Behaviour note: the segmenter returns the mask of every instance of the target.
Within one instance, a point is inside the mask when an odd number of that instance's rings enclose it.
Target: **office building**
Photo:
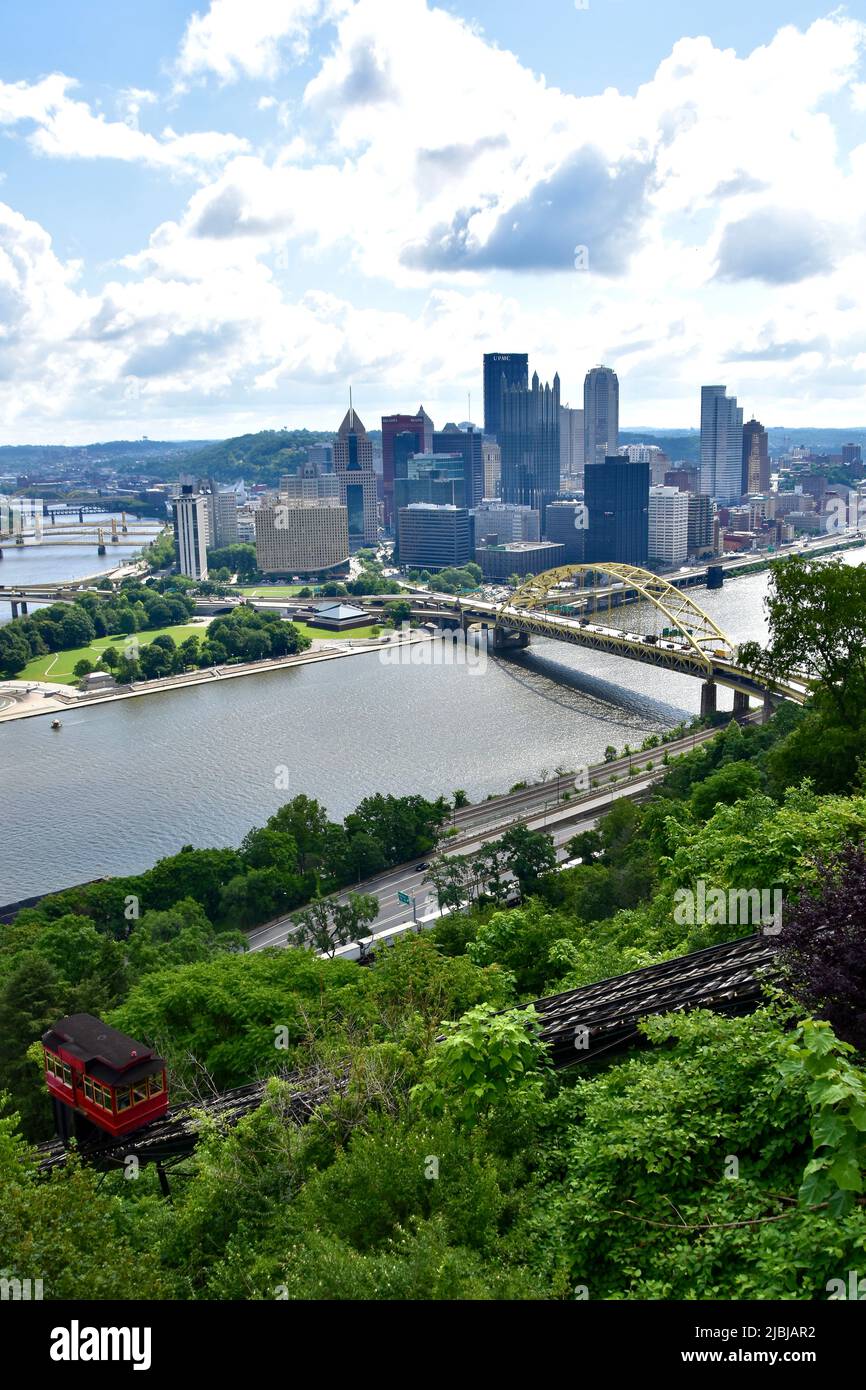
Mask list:
[[[283,475],[280,480],[279,492],[281,497],[288,499],[319,500],[326,498],[340,499],[340,481],[336,473],[324,470],[320,464],[311,460],[301,465],[295,473]]]
[[[476,538],[489,533],[496,533],[502,541],[538,541],[541,537],[541,513],[536,509],[518,504],[506,503],[496,499],[485,499],[474,511]]]
[[[485,579],[496,580],[507,580],[514,574],[522,578],[528,575],[536,575],[565,564],[564,545],[546,541],[526,542],[519,541],[496,545],[482,544],[476,546],[475,557]]]
[[[410,505],[420,502],[465,507],[465,472],[463,454],[442,454],[420,453],[410,455],[406,464],[407,476],[397,476],[394,481],[395,519],[395,540],[397,557],[401,559],[400,512]]]
[[[584,430],[585,412],[580,409],[573,409],[566,405],[560,407],[560,474],[561,486],[569,488],[577,488],[581,486],[584,466]]]
[[[323,442],[310,445],[308,449],[308,462],[314,465],[323,473],[333,471],[334,465],[333,443]]]
[[[349,548],[355,550],[363,546],[375,546],[378,542],[378,508],[376,476],[373,469],[373,450],[363,424],[351,404],[334,441],[334,465],[340,491],[340,503],[347,509]]]
[[[853,467],[859,467],[862,463],[862,446],[855,443],[848,443],[842,446],[841,455],[843,465]]]
[[[664,485],[665,473],[670,463],[670,459],[659,446],[640,443],[629,445],[620,446],[618,450],[619,455],[627,458],[630,463],[645,462],[650,464],[650,486],[657,486]]]
[[[413,435],[413,446],[408,452],[429,452],[432,448],[433,424],[422,405],[415,415],[399,414],[382,417],[382,478],[385,526],[393,526],[395,465],[394,442],[398,435],[407,433]],[[404,453],[409,444],[404,441]]]
[[[698,494],[700,485],[700,474],[699,469],[685,466],[680,466],[674,469],[670,469],[665,472],[662,485],[676,487],[683,492]]]
[[[484,478],[483,435],[472,425],[465,429],[449,422],[442,431],[434,431],[432,438],[432,450],[434,454],[461,455],[464,463],[465,495],[465,505],[472,508],[485,497]]]
[[[697,558],[717,553],[717,526],[714,503],[711,497],[699,494],[688,494],[688,524],[687,547],[689,556]]]
[[[583,502],[576,500],[560,500],[548,504],[545,516],[545,540],[563,545],[563,563],[569,564],[582,563],[585,559],[585,547],[587,531],[587,512]]]
[[[528,389],[528,353],[487,353],[483,359],[484,429],[484,433],[499,443],[502,425],[502,396],[505,389],[516,387],[522,390]]]
[[[741,491],[742,495],[768,492],[770,487],[770,471],[768,433],[760,423],[753,418],[743,428]]]
[[[650,486],[648,500],[648,557],[650,561],[666,567],[681,566],[687,558],[688,550],[689,495],[674,487]]]
[[[209,548],[218,549],[237,543],[238,536],[237,525],[238,499],[235,490],[220,491],[215,481],[211,479],[209,483],[210,491],[206,494],[207,536],[207,544]]]
[[[264,573],[281,575],[314,574],[344,566],[349,555],[348,513],[346,506],[333,499],[312,500],[296,498],[286,500],[275,506],[261,507],[254,512],[257,567]]]
[[[497,442],[485,439],[482,443],[482,457],[484,476],[484,498],[494,498],[498,496],[500,491],[501,469],[501,449]]]
[[[616,456],[619,446],[619,383],[615,372],[609,368],[600,365],[587,372],[584,385],[584,465],[605,463],[605,459]]]
[[[610,563],[615,562],[644,565],[648,557],[649,463],[629,463],[618,455],[608,458],[602,463],[586,463],[584,474],[584,488],[588,519],[586,558],[589,562]]]
[[[470,522],[468,508],[419,502],[400,509],[398,520],[401,564],[410,569],[431,570],[462,566],[471,560]]]
[[[208,574],[207,557],[207,497],[203,494],[194,492],[193,484],[181,484],[181,494],[172,502],[175,541],[177,545],[179,570],[181,574],[196,579],[206,579]]]
[[[504,501],[533,507],[543,513],[545,505],[557,496],[560,490],[560,384],[558,374],[554,376],[552,386],[546,383],[542,386],[536,371],[529,387],[509,386],[502,395],[501,454],[501,496]]]
[[[701,493],[712,497],[721,505],[728,505],[738,501],[742,494],[743,449],[743,409],[738,407],[736,398],[726,396],[726,386],[703,386],[701,402]]]

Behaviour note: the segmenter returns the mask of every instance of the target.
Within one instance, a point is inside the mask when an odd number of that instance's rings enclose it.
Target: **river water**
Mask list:
[[[139,871],[185,845],[233,845],[298,791],[317,797],[337,820],[373,791],[433,796],[463,787],[474,801],[560,765],[577,767],[601,758],[607,745],[634,745],[700,711],[700,681],[552,641],[538,640],[524,653],[502,659],[489,657],[485,669],[452,665],[383,665],[375,653],[126,700],[64,715],[62,731],[52,732],[47,717],[0,724],[0,904],[102,875]],[[763,601],[769,577],[764,573],[728,581],[722,591],[690,590],[734,641],[764,637]],[[845,553],[846,563],[861,563],[864,550]],[[720,707],[730,708],[731,693],[719,689]]]

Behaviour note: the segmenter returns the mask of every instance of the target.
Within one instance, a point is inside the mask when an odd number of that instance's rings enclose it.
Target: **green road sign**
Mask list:
[[[400,902],[407,905],[411,904],[411,899],[409,895],[402,891],[398,891],[397,897]]]

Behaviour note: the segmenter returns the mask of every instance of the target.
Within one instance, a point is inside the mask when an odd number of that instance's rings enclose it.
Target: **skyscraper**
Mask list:
[[[712,497],[723,506],[739,501],[742,494],[743,446],[743,410],[737,406],[737,398],[726,396],[726,386],[715,385],[702,387],[701,408],[701,493]]]
[[[585,504],[587,508],[589,525],[586,540],[586,562],[610,563],[617,562],[644,566],[648,557],[648,523],[650,468],[649,463],[631,463],[616,455],[600,463],[586,463],[584,475]]]
[[[207,500],[204,494],[194,494],[193,484],[183,484],[180,495],[172,501],[175,539],[177,544],[180,574],[197,579],[206,579],[208,574],[207,557]]]
[[[683,564],[688,554],[689,495],[675,487],[662,486],[650,486],[648,504],[648,556],[650,560],[669,567]]]
[[[554,377],[552,386],[546,383],[542,386],[535,371],[530,387],[512,386],[505,390],[502,397],[501,452],[501,496],[503,501],[522,504],[543,511],[547,503],[555,498],[560,490],[560,383],[558,373]]]
[[[415,416],[400,414],[382,417],[382,460],[384,516],[386,526],[393,525],[394,513],[395,440],[398,435],[408,433],[414,436],[414,447],[410,452],[427,452],[432,448],[433,422],[420,405]]]
[[[610,368],[599,366],[588,371],[584,385],[584,464],[601,463],[617,453],[619,442],[619,383],[615,372]]]
[[[741,495],[768,492],[770,487],[770,472],[768,438],[768,433],[754,417],[743,427]]]
[[[502,395],[504,389],[516,387],[526,390],[528,386],[528,353],[502,353],[484,353],[483,364],[484,432],[501,443],[500,434],[502,423]]]
[[[372,446],[360,417],[350,405],[334,443],[334,464],[339,483],[341,504],[347,508],[349,545],[352,550],[367,545],[375,545],[378,540],[378,510]]]
[[[580,486],[584,467],[584,427],[585,417],[583,409],[573,409],[567,406],[560,406],[560,473],[562,486],[573,488]]]
[[[434,431],[432,438],[432,449],[434,454],[445,454],[460,453],[464,461],[465,490],[464,495],[464,505],[471,508],[481,502],[485,494],[484,483],[484,463],[482,447],[483,439],[482,433],[473,427],[463,429],[452,423],[448,423],[442,431]]]

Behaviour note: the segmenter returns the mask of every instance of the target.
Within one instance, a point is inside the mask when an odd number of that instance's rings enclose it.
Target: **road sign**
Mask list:
[[[412,901],[409,895],[402,891],[398,891],[397,895],[398,901],[408,906]]]

